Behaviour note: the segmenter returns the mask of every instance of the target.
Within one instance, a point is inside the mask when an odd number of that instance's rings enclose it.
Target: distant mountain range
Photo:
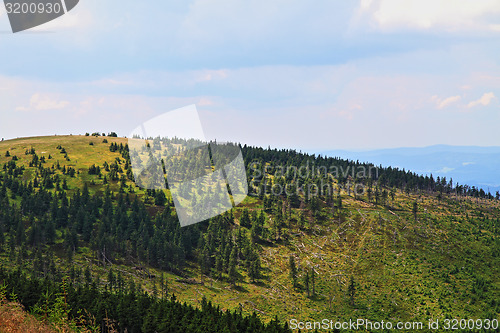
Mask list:
[[[363,162],[370,162],[376,165],[389,166],[412,171],[417,173],[443,177],[448,179],[453,178],[453,183],[465,184],[478,187],[495,194],[496,191],[500,191],[500,147],[460,146],[438,145],[419,148],[401,148],[385,149],[365,151],[354,151],[336,150],[319,152],[323,155],[330,156],[335,156]]]

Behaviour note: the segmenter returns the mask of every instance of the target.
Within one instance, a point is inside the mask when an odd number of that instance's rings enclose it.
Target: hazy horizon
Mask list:
[[[310,148],[312,149],[304,149],[288,146],[276,146],[267,144],[265,145],[257,145],[246,142],[238,141],[227,141],[230,142],[252,146],[265,148],[269,147],[272,149],[291,149],[304,152],[310,154],[323,154],[333,152],[346,152],[359,153],[396,150],[401,149],[421,149],[435,147],[471,148],[500,148],[500,145],[458,145],[437,143],[423,146],[398,146],[390,147],[370,148],[370,147],[355,149],[342,148],[320,149]],[[83,136],[87,133],[91,134],[95,132],[100,134],[104,133],[107,135],[112,132],[117,133],[118,137],[128,137],[113,130],[107,130],[105,131],[89,131],[81,133],[60,133],[48,134],[32,135],[12,137],[1,137],[0,139],[9,140],[28,138],[59,136],[66,136],[77,135]],[[215,137],[214,140],[222,142],[223,141]]]

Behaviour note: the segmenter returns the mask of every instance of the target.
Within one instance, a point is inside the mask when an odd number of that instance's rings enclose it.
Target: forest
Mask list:
[[[426,320],[432,316],[498,319],[500,311],[499,259],[500,255],[500,193],[493,194],[444,178],[418,175],[406,170],[331,157],[311,155],[295,151],[240,145],[247,172],[249,195],[243,203],[221,215],[187,227],[180,227],[170,190],[145,190],[135,185],[127,139],[95,133],[91,135],[12,140],[0,142],[0,288],[8,299],[15,299],[41,318],[54,309],[62,309],[62,316],[75,323],[75,329],[92,328],[101,331],[156,332],[287,332],[292,314],[307,316],[332,315],[346,317],[358,312],[372,319],[391,317]],[[189,144],[181,139],[169,139],[168,144],[175,147]],[[368,173],[335,172],[331,170],[376,170]],[[242,300],[241,295],[255,293],[255,298]],[[286,296],[296,300],[289,307]],[[298,175],[296,171],[301,167],[308,171]],[[311,308],[325,309],[313,314]]]

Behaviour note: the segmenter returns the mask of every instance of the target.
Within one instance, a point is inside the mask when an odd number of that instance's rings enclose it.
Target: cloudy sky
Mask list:
[[[0,11],[0,136],[6,138],[36,135],[115,131],[125,136],[138,125],[167,111],[195,103],[199,111],[207,137],[265,146],[297,148],[307,150],[388,148],[439,144],[500,146],[500,0],[369,0],[356,1],[282,0],[192,0],[147,1],[111,0],[81,0],[77,7],[65,16],[30,31],[12,34],[4,7]]]

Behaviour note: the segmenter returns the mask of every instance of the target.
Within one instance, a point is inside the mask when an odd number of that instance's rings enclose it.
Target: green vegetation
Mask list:
[[[169,299],[152,296],[142,292],[134,282],[126,283],[118,278],[115,292],[99,290],[95,281],[88,281],[83,283],[73,278],[66,277],[59,283],[50,279],[28,278],[20,270],[9,273],[0,268],[0,280],[4,282],[3,289],[12,291],[9,298],[21,299],[25,306],[33,311],[40,320],[47,321],[63,331],[82,332],[93,331],[114,332],[118,331],[141,332],[214,332],[289,332],[286,326],[273,319],[269,324],[263,324],[256,315],[243,317],[240,312],[230,311],[222,312],[203,297],[200,309],[178,302],[174,295]]]
[[[147,331],[145,322],[133,318],[153,316],[160,307],[184,302],[193,307],[190,311],[225,315],[206,304],[216,304],[224,311],[259,326],[261,320],[276,328],[288,320],[357,319],[405,321],[452,318],[499,318],[500,308],[500,202],[489,193],[444,179],[422,176],[391,168],[375,169],[373,165],[299,153],[242,146],[249,184],[250,195],[237,208],[202,223],[180,228],[169,190],[143,190],[134,185],[126,139],[109,135],[104,140],[96,133],[86,136],[60,136],[19,139],[0,142],[0,171],[0,261],[4,267],[0,283],[14,284],[10,270],[17,271],[24,284],[53,282],[52,295],[56,295],[66,276],[74,289],[86,293],[89,289],[97,295],[86,303],[72,303],[72,309],[90,312],[103,326],[102,309],[111,309],[134,291],[135,301],[146,305],[138,313],[108,313],[118,326]],[[43,294],[29,294],[22,285],[13,284],[20,301],[31,310],[43,305]],[[172,146],[182,145],[182,140],[172,140]],[[70,317],[77,318],[78,312],[72,312]],[[152,325],[160,325],[155,316]],[[173,294],[176,300],[166,301]]]

